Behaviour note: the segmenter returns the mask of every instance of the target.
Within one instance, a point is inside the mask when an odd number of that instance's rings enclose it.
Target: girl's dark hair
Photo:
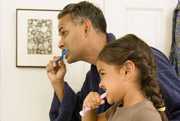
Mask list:
[[[121,38],[106,45],[100,53],[98,57],[98,60],[100,60],[109,64],[116,65],[122,65],[125,61],[130,60],[135,63],[136,67],[138,68],[140,72],[141,88],[144,93],[145,93],[146,97],[152,101],[155,107],[159,112],[163,121],[167,121],[168,120],[164,111],[159,111],[159,109],[165,106],[164,103],[163,98],[161,93],[160,88],[156,79],[156,68],[153,53],[152,55],[151,49],[146,43],[136,36],[132,34],[129,34]]]

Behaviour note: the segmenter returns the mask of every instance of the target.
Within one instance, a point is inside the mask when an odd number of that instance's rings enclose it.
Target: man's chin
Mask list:
[[[67,60],[68,65],[69,64],[74,63],[69,60]]]
[[[66,58],[67,63],[70,64],[77,62],[79,61],[72,58],[68,57],[69,58]]]
[[[68,64],[74,63],[73,59],[69,57],[67,57],[66,60]]]

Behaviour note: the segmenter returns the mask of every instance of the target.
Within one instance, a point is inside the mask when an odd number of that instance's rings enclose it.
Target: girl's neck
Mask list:
[[[131,91],[130,91],[124,96],[123,101],[123,107],[130,107],[140,102],[141,102],[146,99],[142,92],[138,90],[133,90]]]

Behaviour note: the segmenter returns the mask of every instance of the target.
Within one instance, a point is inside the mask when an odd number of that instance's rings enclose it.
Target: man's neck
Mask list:
[[[91,64],[96,64],[96,60],[100,52],[107,43],[107,38],[105,34],[94,34],[90,39],[89,41],[91,41],[87,47],[86,48],[86,54],[84,56],[84,61],[85,61]]]

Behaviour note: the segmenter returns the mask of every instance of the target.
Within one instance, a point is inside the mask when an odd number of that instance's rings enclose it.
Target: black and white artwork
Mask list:
[[[27,44],[28,44],[27,46],[27,50],[28,54],[46,54],[44,55],[52,54],[52,21],[48,19],[28,19],[28,29],[27,27],[28,31],[28,35],[27,33],[28,38],[26,39],[28,39]]]
[[[16,9],[16,67],[45,67],[49,60],[54,55],[56,55],[60,53],[58,48],[58,44],[57,44],[59,39],[58,32],[58,21],[57,17],[60,11],[61,10],[54,10],[34,9]]]

